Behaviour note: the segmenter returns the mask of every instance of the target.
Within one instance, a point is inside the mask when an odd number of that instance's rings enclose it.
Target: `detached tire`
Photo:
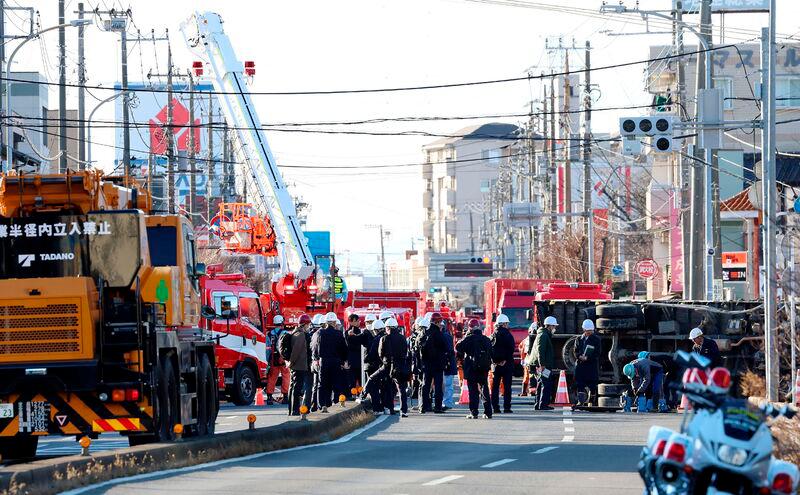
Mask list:
[[[606,408],[621,408],[621,398],[618,396],[614,397],[610,397],[598,396],[598,406]]]
[[[602,397],[616,397],[620,396],[623,392],[627,391],[629,387],[627,384],[598,384],[598,395]]]
[[[16,460],[34,458],[37,451],[39,436],[17,436],[0,438],[0,461]]]
[[[598,318],[596,322],[596,327],[601,330],[633,330],[639,328],[639,318],[631,317],[629,318]]]
[[[630,304],[604,304],[596,307],[596,315],[601,318],[626,318],[637,317],[641,315],[641,313],[638,306]]]
[[[234,374],[234,381],[232,397],[232,401],[235,405],[240,406],[251,405],[254,401],[257,390],[257,382],[255,374],[249,366],[243,365],[237,368]]]

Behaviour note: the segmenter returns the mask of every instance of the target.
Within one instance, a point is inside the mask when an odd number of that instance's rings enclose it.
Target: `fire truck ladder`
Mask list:
[[[237,160],[245,166],[243,181],[248,191],[253,191],[252,204],[259,212],[268,216],[274,228],[282,275],[292,273],[302,280],[307,279],[314,271],[314,261],[299,223],[294,202],[287,189],[272,153],[244,80],[244,65],[237,59],[228,36],[224,33],[220,16],[213,12],[195,13],[181,25],[181,30],[191,50],[210,66],[210,77],[228,122],[233,129],[233,146]]]

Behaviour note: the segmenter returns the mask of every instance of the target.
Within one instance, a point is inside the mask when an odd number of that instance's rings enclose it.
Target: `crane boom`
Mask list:
[[[237,159],[246,169],[243,179],[249,191],[254,191],[253,204],[256,209],[269,217],[275,233],[282,274],[294,273],[299,279],[308,279],[314,268],[314,262],[298,220],[295,204],[286,187],[268,143],[256,110],[244,80],[244,65],[237,59],[228,36],[223,31],[222,20],[218,14],[210,12],[196,12],[180,27],[191,50],[206,61],[210,69],[210,76],[214,87],[218,94],[226,119],[233,129],[234,147]]]

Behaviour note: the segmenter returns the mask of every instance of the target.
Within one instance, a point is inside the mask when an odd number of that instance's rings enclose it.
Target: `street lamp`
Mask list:
[[[21,43],[17,46],[8,59],[5,73],[6,83],[5,107],[7,112],[6,131],[6,161],[3,167],[3,172],[11,171],[13,164],[13,147],[11,125],[11,115],[12,117],[10,91],[11,81],[10,81],[12,61],[17,53],[27,42],[37,38],[46,32],[68,27],[75,27],[84,26],[92,23],[93,19],[76,19],[66,23],[57,25],[44,29],[25,37]]]
[[[92,152],[91,123],[94,113],[104,104],[113,100],[121,96],[126,92],[122,91],[114,94],[98,103],[89,114],[86,125],[87,125],[87,138],[88,148],[87,161],[88,165],[93,166],[92,156]]]

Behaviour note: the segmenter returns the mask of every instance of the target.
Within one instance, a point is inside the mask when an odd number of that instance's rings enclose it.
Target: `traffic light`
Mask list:
[[[491,277],[493,274],[493,264],[489,257],[472,257],[469,262],[457,263],[446,263],[444,266],[444,277],[450,277],[470,278],[479,277]]]
[[[673,151],[673,145],[672,143],[674,135],[673,116],[650,116],[648,117],[628,117],[620,118],[620,135],[625,139],[648,137],[652,137],[652,151],[666,153]]]

